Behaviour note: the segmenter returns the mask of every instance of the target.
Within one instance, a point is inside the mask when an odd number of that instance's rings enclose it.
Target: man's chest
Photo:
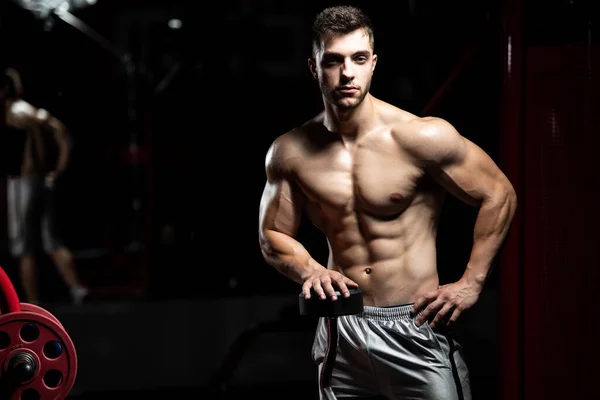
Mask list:
[[[396,148],[387,148],[380,146],[362,146],[351,151],[342,147],[320,154],[305,158],[298,164],[296,177],[299,185],[311,201],[321,205],[337,209],[350,207],[389,213],[398,212],[409,205],[416,193],[418,185],[424,173],[412,160]]]

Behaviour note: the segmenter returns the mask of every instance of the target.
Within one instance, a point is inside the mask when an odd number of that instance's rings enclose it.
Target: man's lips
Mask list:
[[[338,91],[345,94],[350,94],[354,93],[358,91],[358,88],[354,86],[344,86],[338,88]]]

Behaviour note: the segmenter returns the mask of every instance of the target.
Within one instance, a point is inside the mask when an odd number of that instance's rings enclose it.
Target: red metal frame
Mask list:
[[[502,70],[501,129],[499,155],[499,164],[513,185],[517,193],[519,204],[500,259],[500,382],[500,400],[517,400],[523,398],[523,361],[522,334],[523,330],[522,313],[523,254],[522,243],[523,217],[521,204],[524,192],[522,187],[523,155],[524,150],[522,130],[523,106],[523,64],[524,60],[523,29],[523,2],[519,0],[505,0],[504,5],[504,27],[503,38],[504,66]]]

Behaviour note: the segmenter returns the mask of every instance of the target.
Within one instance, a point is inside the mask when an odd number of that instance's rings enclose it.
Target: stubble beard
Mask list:
[[[321,91],[328,102],[342,110],[350,110],[354,109],[360,105],[366,96],[370,89],[371,81],[369,80],[364,89],[360,89],[359,97],[351,97],[339,96],[334,88],[327,86],[323,83],[320,85]]]

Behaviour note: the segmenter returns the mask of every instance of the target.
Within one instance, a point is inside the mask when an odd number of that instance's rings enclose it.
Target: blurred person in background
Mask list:
[[[37,257],[42,249],[46,252],[56,267],[60,277],[67,286],[73,303],[82,304],[89,296],[89,290],[80,280],[77,273],[73,255],[60,237],[57,223],[55,187],[55,181],[61,177],[67,167],[71,149],[71,141],[69,132],[66,125],[46,110],[34,106],[23,99],[23,87],[20,73],[15,68],[7,68],[4,72],[2,92],[5,112],[5,129],[15,135],[21,134],[23,138],[23,153],[19,155],[21,162],[8,171],[7,182],[7,204],[8,234],[10,254],[18,260],[19,275],[26,303],[40,304],[40,297],[38,287],[38,266]]]

